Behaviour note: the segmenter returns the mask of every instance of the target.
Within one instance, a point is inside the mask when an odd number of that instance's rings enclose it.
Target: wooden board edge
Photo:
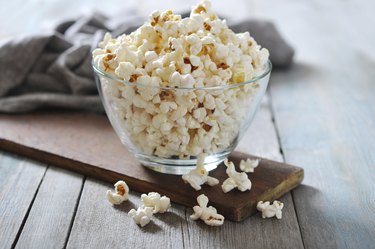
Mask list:
[[[256,205],[259,201],[268,201],[268,200],[272,201],[280,198],[301,184],[304,178],[304,172],[303,168],[292,166],[296,169],[290,176],[291,182],[283,181],[278,185],[271,191],[267,191],[256,200],[254,206],[254,202],[238,208],[234,212],[234,216],[229,219],[239,222],[256,213],[257,212]]]
[[[134,191],[141,192],[151,192],[155,191],[154,184],[118,173],[114,173],[107,169],[94,167],[88,164],[76,160],[55,155],[55,154],[34,148],[30,148],[21,144],[1,138],[0,139],[0,149],[13,153],[28,157],[37,161],[41,161],[45,163],[55,165],[68,170],[90,177],[110,183],[114,183],[119,180],[119,176],[128,183],[128,184]],[[276,193],[270,196],[268,191],[262,195],[262,200],[276,199],[287,193],[301,183],[303,179],[303,169],[292,165],[287,165],[296,169],[292,175],[296,175],[295,179],[288,184],[284,190],[285,182],[280,183],[276,188]],[[243,220],[255,213],[256,209],[252,205],[249,204],[245,206],[241,206],[234,210],[234,214],[224,213],[225,217],[230,220],[238,222]],[[162,191],[166,187],[158,185],[160,194],[167,194],[174,202],[179,196],[180,200],[176,203],[189,207],[192,207],[196,200],[192,200],[182,193],[173,193],[167,190]],[[221,204],[215,204],[219,209]],[[43,155],[43,160],[40,159],[40,155]],[[101,174],[96,174],[97,170]],[[34,155],[39,154],[39,157]],[[39,153],[35,153],[36,150]]]
[[[30,148],[21,144],[15,143],[15,142],[0,138],[0,149],[16,154],[30,158],[37,161],[57,166],[83,175],[108,182],[114,182],[118,180],[118,176],[114,176],[114,173],[108,170],[103,168],[97,169],[91,165],[68,158],[55,155],[55,154],[34,148]],[[129,184],[133,186],[133,182],[140,180],[124,175],[122,175]],[[100,170],[99,178],[96,173],[86,173],[89,172],[95,172],[95,170]],[[40,159],[40,155],[43,155],[43,159]],[[39,154],[39,157],[34,155]],[[34,152],[37,151],[37,153]]]
[[[154,184],[119,173],[115,173],[105,168],[94,167],[88,164],[69,158],[58,156],[52,153],[41,150],[35,148],[31,148],[15,142],[0,138],[0,149],[16,154],[41,162],[53,165],[96,179],[101,180],[105,182],[114,184],[116,182],[120,179],[125,180],[131,189],[138,192],[155,192],[155,184]],[[164,186],[158,185],[160,195],[161,194],[168,195],[171,199],[173,201],[182,196],[180,192],[173,193],[167,190]],[[191,206],[196,200],[190,200],[186,196],[178,202],[175,202],[187,206]],[[93,173],[95,172],[99,172],[101,174]]]

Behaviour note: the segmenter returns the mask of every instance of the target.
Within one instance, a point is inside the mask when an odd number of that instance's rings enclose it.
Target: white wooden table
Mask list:
[[[273,71],[268,94],[252,126],[237,150],[301,166],[306,170],[304,184],[282,198],[285,206],[282,220],[271,219],[265,220],[256,215],[240,223],[226,221],[223,227],[208,227],[201,223],[188,220],[192,209],[174,205],[170,214],[156,216],[153,222],[144,228],[140,228],[125,214],[129,209],[140,204],[139,193],[131,193],[130,202],[115,209],[105,200],[105,191],[113,187],[105,183],[7,153],[0,151],[0,248],[215,248],[375,248],[375,18],[373,14],[375,2],[347,0],[263,1],[215,1],[217,10],[234,21],[249,17],[264,18],[275,21],[281,32],[297,51],[295,65],[288,71]],[[132,8],[143,15],[155,8],[165,9],[167,5],[176,10],[186,10],[194,1],[125,1],[100,1],[46,1],[42,0],[16,1],[0,1],[0,38],[23,33],[28,34],[40,31],[51,25],[46,21],[58,21],[92,9],[113,13],[123,8]]]

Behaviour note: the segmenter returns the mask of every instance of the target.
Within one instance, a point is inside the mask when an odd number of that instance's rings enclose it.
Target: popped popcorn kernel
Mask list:
[[[141,199],[144,207],[152,207],[153,209],[153,213],[165,213],[170,207],[170,198],[169,198],[165,196],[161,196],[159,193],[155,192],[149,192],[151,193],[141,195]]]
[[[106,192],[106,196],[109,202],[110,202],[114,205],[118,205],[127,200],[128,199],[129,189],[128,185],[124,182],[126,181],[119,181],[114,184],[115,188],[115,192],[113,192],[109,190]]]
[[[250,180],[248,178],[247,174],[243,172],[240,173],[236,171],[233,162],[227,161],[229,160],[225,158],[224,163],[227,167],[226,172],[228,174],[228,178],[223,182],[222,187],[223,192],[226,193],[234,189],[235,188],[243,192],[249,190],[250,190],[252,185]]]
[[[218,214],[216,209],[215,208],[211,206],[207,207],[208,203],[209,202],[208,197],[203,194],[202,194],[197,197],[197,199],[198,205],[193,207],[194,214],[190,215],[190,219],[195,220],[200,219],[205,222],[205,224],[212,226],[219,226],[223,225],[224,221],[224,216]]]
[[[275,200],[272,205],[271,205],[269,201],[263,202],[264,201],[260,201],[257,203],[257,207],[258,211],[262,212],[262,218],[271,218],[275,216],[276,216],[277,219],[282,219],[282,210],[284,206],[284,205],[282,202]]]
[[[149,223],[153,214],[153,208],[151,207],[139,207],[137,210],[133,209],[132,209],[128,212],[128,216],[132,218],[135,222],[137,224],[143,227]]]
[[[208,172],[207,171],[204,167],[204,160],[207,155],[205,154],[200,154],[197,160],[197,164],[196,168],[192,170],[188,173],[182,176],[183,182],[188,183],[197,191],[201,189],[201,185],[206,184],[210,185],[208,186],[213,186],[218,184],[220,182],[216,178],[208,176]]]
[[[247,173],[253,173],[255,168],[259,165],[259,159],[255,159],[253,160],[249,158],[245,161],[246,160],[241,160],[239,166],[241,170]]]

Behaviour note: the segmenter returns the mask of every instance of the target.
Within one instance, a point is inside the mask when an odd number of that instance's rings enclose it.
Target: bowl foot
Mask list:
[[[187,173],[192,170],[196,167],[197,159],[184,160],[176,159],[167,159],[150,156],[142,155],[138,154],[136,157],[144,167],[161,173],[177,175],[182,175]],[[205,159],[204,166],[207,171],[210,171],[214,169],[227,157],[229,153],[223,153],[223,154],[208,156]]]

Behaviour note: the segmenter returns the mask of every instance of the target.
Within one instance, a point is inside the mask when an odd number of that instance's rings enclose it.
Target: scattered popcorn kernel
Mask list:
[[[224,221],[224,217],[222,215],[218,214],[216,209],[215,208],[211,206],[207,207],[208,203],[208,197],[203,194],[202,194],[197,197],[198,206],[194,206],[193,209],[194,213],[189,217],[193,220],[201,219],[203,221],[208,225],[213,226],[218,226],[223,225]]]
[[[196,168],[192,170],[188,173],[182,176],[183,182],[188,183],[197,191],[201,189],[201,185],[206,184],[210,185],[208,186],[213,186],[218,184],[220,182],[216,178],[208,176],[208,172],[207,171],[204,167],[204,160],[206,156],[206,154],[200,154],[197,160],[197,164]]]
[[[247,173],[253,173],[255,168],[259,165],[259,159],[257,159],[253,160],[249,158],[245,161],[246,160],[241,160],[239,166],[241,170]]]
[[[282,210],[284,206],[284,205],[282,202],[275,200],[272,205],[271,205],[269,201],[263,202],[264,201],[259,201],[257,204],[257,210],[261,212],[262,212],[262,218],[270,218],[276,216],[277,219],[282,219]]]
[[[133,209],[131,209],[128,213],[128,214],[135,222],[137,224],[143,227],[149,223],[151,218],[153,214],[153,208],[151,207],[139,207],[137,210]]]
[[[165,213],[171,205],[170,204],[170,198],[169,198],[165,196],[160,196],[160,194],[155,192],[151,192],[147,194],[149,195],[143,194],[141,195],[141,199],[144,207],[152,207],[153,209],[153,213]]]
[[[106,193],[107,199],[114,205],[118,205],[122,203],[124,201],[128,199],[129,188],[125,181],[119,181],[114,185],[115,187],[115,193],[109,190]]]
[[[222,187],[223,192],[226,193],[234,189],[235,188],[243,192],[247,190],[250,190],[252,185],[246,173],[242,172],[241,173],[236,171],[233,162],[229,162],[227,158],[226,160],[225,158],[224,163],[227,167],[226,172],[229,177],[223,182]]]

